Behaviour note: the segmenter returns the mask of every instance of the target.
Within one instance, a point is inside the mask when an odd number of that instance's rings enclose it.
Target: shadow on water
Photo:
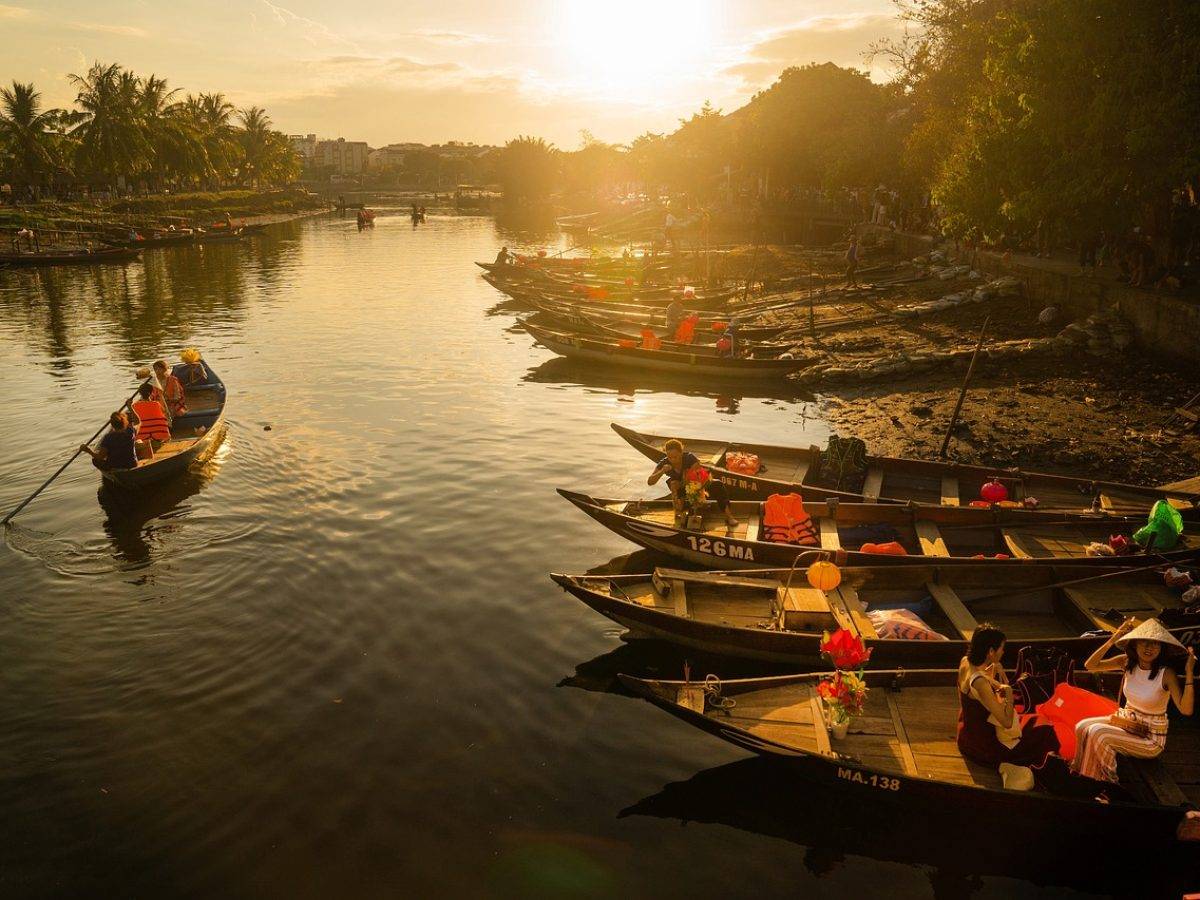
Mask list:
[[[753,757],[701,771],[685,781],[671,783],[619,812],[618,817],[641,816],[727,826],[746,832],[785,840],[806,848],[805,865],[818,878],[846,864],[850,855],[925,867],[934,896],[942,900],[964,900],[981,890],[983,876],[1023,879],[1034,883],[1121,896],[1177,896],[1197,882],[1195,848],[1152,847],[1141,857],[1131,849],[1138,836],[1124,835],[1120,851],[1061,834],[1046,842],[997,832],[974,816],[968,805],[955,809],[915,809],[901,802],[893,804],[850,802],[841,788],[795,779],[784,764],[772,759]]]
[[[220,449],[202,463],[194,466],[186,472],[153,485],[147,490],[125,490],[103,481],[97,493],[97,500],[105,515],[102,526],[112,545],[115,557],[124,563],[123,568],[139,568],[152,562],[156,549],[161,548],[165,541],[180,530],[191,508],[188,502],[216,477],[224,454]]]
[[[528,383],[584,387],[631,397],[639,393],[667,393],[695,397],[706,397],[714,400],[718,411],[731,414],[737,412],[740,401],[747,399],[761,399],[789,402],[812,400],[812,396],[785,382],[758,384],[723,383],[718,380],[705,381],[694,377],[621,370],[556,356],[529,370],[521,379]]]

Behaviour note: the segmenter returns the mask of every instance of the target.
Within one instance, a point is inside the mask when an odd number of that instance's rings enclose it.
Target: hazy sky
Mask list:
[[[264,105],[280,130],[366,140],[374,146],[403,141],[499,143],[520,133],[541,136],[567,149],[578,147],[582,128],[605,140],[625,142],[642,132],[669,130],[708,99],[727,111],[737,107],[789,65],[828,61],[865,68],[862,52],[873,39],[899,33],[890,0],[438,0],[279,0],[7,0],[0,4],[0,82],[34,81],[50,105],[68,105],[74,96],[65,74],[83,72],[92,61],[119,62],[142,74],[156,73],[184,90],[222,91],[239,105]]]

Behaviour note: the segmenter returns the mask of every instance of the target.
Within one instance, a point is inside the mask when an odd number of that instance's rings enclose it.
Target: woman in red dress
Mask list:
[[[1019,730],[1014,713],[1013,692],[1001,664],[1006,636],[992,625],[982,624],[974,631],[967,655],[960,663],[958,685],[960,704],[957,745],[963,756],[982,764],[997,768],[1004,762],[1014,766],[1041,767],[1048,755],[1058,752],[1059,744],[1052,725],[1035,725],[1032,718]]]

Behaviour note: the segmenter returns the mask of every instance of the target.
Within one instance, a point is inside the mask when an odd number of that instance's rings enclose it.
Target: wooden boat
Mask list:
[[[200,236],[198,232],[189,231],[174,233],[166,232],[154,233],[148,236],[142,236],[136,239],[105,240],[106,244],[117,247],[141,249],[161,248],[174,246],[189,245],[195,243]]]
[[[198,242],[205,245],[227,243],[239,243],[245,240],[246,235],[243,234],[242,229],[239,228],[232,231],[225,230],[221,233],[204,233],[199,237]]]
[[[933,557],[940,564],[976,564],[979,558],[1003,553],[1006,567],[1072,561],[1081,565],[1118,565],[1130,567],[1191,558],[1200,546],[1200,530],[1190,523],[1175,548],[1167,552],[1138,553],[1117,557],[1095,557],[1085,554],[1090,542],[1103,542],[1116,532],[1132,533],[1145,521],[1016,509],[856,503],[843,503],[833,500],[804,503],[804,508],[819,529],[819,546],[770,542],[760,536],[761,504],[753,501],[733,501],[730,509],[739,522],[735,529],[726,526],[722,515],[713,508],[703,513],[701,527],[691,530],[677,515],[670,499],[652,500],[603,499],[560,489],[559,494],[607,528],[637,544],[705,568],[790,567],[800,555],[809,560],[816,551],[836,551],[843,564],[854,566],[890,566],[929,563]],[[906,556],[861,552],[863,542],[886,543],[892,540],[902,544]]]
[[[544,327],[528,318],[519,321],[538,343],[563,356],[622,367],[689,374],[725,380],[778,380],[809,365],[808,359],[719,357],[715,348],[698,346],[686,350],[666,349],[651,350],[636,346],[623,346],[621,341],[615,338],[558,331]]]
[[[649,330],[675,350],[696,346],[714,346],[725,329],[715,330],[710,325],[707,329],[698,323],[695,330],[695,340],[690,344],[677,343],[670,340],[674,332],[666,329],[664,316],[657,316],[657,323],[649,319],[632,319],[602,314],[602,310],[582,309],[567,304],[537,303],[539,317],[555,330],[583,332],[618,339],[641,339],[643,330]],[[737,331],[739,343],[761,345],[780,333],[781,328],[765,328],[743,327],[739,324]]]
[[[1168,751],[1156,760],[1121,759],[1121,784],[1130,797],[1103,802],[1033,791],[1004,791],[998,772],[963,758],[955,745],[958,708],[957,670],[866,671],[869,690],[862,715],[853,719],[845,739],[834,739],[825,723],[817,692],[820,673],[719,681],[721,703],[713,703],[703,682],[651,680],[620,674],[619,679],[629,689],[691,725],[749,751],[778,759],[792,776],[816,784],[841,787],[847,803],[872,802],[899,806],[924,816],[956,816],[969,809],[969,819],[999,833],[1014,831],[1022,836],[1082,833],[1116,842],[1132,832],[1165,849],[1179,841],[1195,842],[1200,829],[1192,816],[1200,798],[1200,770],[1193,764],[1200,751],[1200,728],[1192,718],[1174,717],[1168,737]],[[1114,696],[1114,682],[1084,675],[1077,676],[1082,686]],[[803,790],[786,784],[772,783],[763,790]]]
[[[138,468],[103,471],[103,479],[122,488],[139,488],[187,470],[192,464],[208,457],[219,445],[224,433],[225,424],[226,388],[206,359],[204,366],[208,374],[208,382],[192,385],[185,384],[185,401],[188,411],[174,418],[171,424],[171,440],[163,443],[151,458],[139,460]],[[182,382],[184,366],[175,366],[174,373]]]
[[[577,322],[580,331],[590,323],[594,326],[603,325],[621,330],[635,328],[649,327],[661,336],[666,334],[664,309],[632,304],[611,303],[583,305],[548,298],[532,302],[535,309]],[[787,330],[787,326],[746,324],[739,316],[738,334],[742,339],[755,342],[770,342]],[[689,314],[698,315],[697,336],[714,343],[719,334],[712,328],[715,323],[727,324],[730,320],[730,314],[688,310]]]
[[[1157,500],[1167,500],[1186,518],[1200,519],[1200,495],[1182,491],[1044,473],[903,458],[868,456],[865,479],[859,492],[830,488],[817,482],[821,449],[813,445],[806,449],[682,437],[683,442],[727,488],[732,498],[765,499],[772,494],[798,492],[808,499],[841,498],[852,501],[917,503],[961,506],[979,498],[982,486],[996,477],[1006,486],[1010,500],[1018,502],[1037,497],[1040,510],[1094,511],[1119,515],[1145,515]],[[646,457],[657,460],[662,456],[661,446],[671,436],[640,432],[612,423],[612,429]],[[736,451],[757,454],[763,466],[753,477],[723,468],[727,454]]]
[[[0,252],[0,264],[6,264],[13,267],[33,267],[70,265],[123,264],[137,259],[140,255],[140,249],[118,247],[113,248]]]
[[[597,293],[591,294],[577,292],[571,289],[532,283],[498,281],[489,275],[483,275],[484,279],[499,291],[516,300],[533,304],[545,300],[553,300],[574,304],[583,308],[597,306],[602,308],[614,303],[646,307],[666,308],[680,292],[657,291],[650,293],[631,294],[624,292]],[[707,293],[700,292],[684,301],[688,309],[710,312],[724,309],[728,302],[734,298],[736,292],[730,291]]]
[[[981,620],[1004,630],[1011,664],[1020,646],[1060,646],[1081,663],[1105,638],[1079,636],[1089,632],[1111,633],[1127,615],[1144,620],[1181,607],[1180,595],[1165,588],[1160,568],[1140,569],[1070,565],[1013,566],[992,562],[943,566],[928,560],[921,565],[842,568],[842,583],[828,592],[811,587],[803,569],[745,570],[730,573],[656,568],[652,575],[551,575],[552,580],[594,610],[628,629],[633,637],[662,640],[705,653],[805,667],[823,666],[819,648],[823,635],[843,627],[859,635],[872,651],[871,664],[886,668],[956,668]],[[881,636],[868,612],[901,607],[918,607],[921,620],[948,640],[905,640]],[[1182,643],[1200,648],[1200,616],[1195,623],[1173,630]]]

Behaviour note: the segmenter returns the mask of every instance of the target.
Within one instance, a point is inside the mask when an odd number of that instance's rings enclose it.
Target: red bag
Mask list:
[[[894,555],[901,556],[908,555],[906,549],[899,543],[894,541],[885,543],[865,543],[859,548],[860,552],[887,555]]]

